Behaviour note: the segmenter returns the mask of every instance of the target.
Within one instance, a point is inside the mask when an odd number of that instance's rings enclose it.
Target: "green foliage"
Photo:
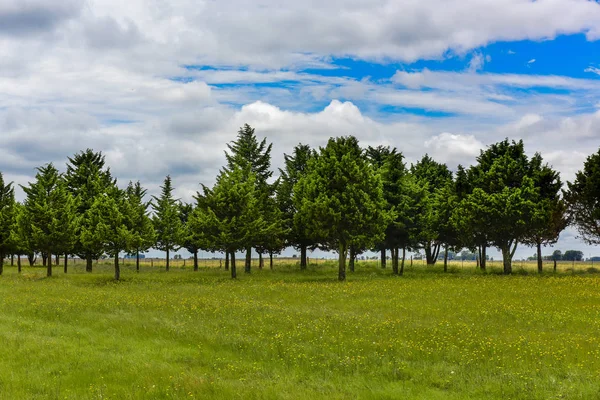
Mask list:
[[[21,233],[28,235],[26,242],[30,245],[30,250],[38,251],[47,255],[54,254],[63,254],[69,251],[76,242],[79,219],[76,214],[77,206],[74,198],[68,191],[64,180],[55,167],[51,163],[37,169],[36,181],[22,187],[27,197],[23,204],[24,210],[20,222],[28,225]],[[48,267],[48,276],[52,273],[50,261]]]
[[[116,182],[113,178],[108,168],[105,168],[105,158],[101,152],[95,152],[89,148],[78,153],[68,159],[67,167],[67,171],[65,175],[66,188],[77,201],[77,207],[76,211],[77,215],[82,217],[80,223],[80,229],[94,229],[86,223],[91,219],[85,216],[98,197],[107,193],[116,186]],[[91,266],[91,260],[99,258],[102,253],[100,247],[89,247],[83,244],[80,237],[75,244],[74,251],[79,257],[87,259]]]
[[[161,189],[161,193],[160,197],[153,196],[152,206],[154,214],[152,219],[156,234],[156,239],[155,248],[168,252],[172,250],[177,250],[181,245],[185,233],[181,221],[179,203],[173,196],[173,190],[171,177],[167,176]]]
[[[294,201],[309,234],[314,240],[331,249],[337,250],[339,257],[339,280],[345,280],[345,260],[350,244],[359,247],[371,247],[382,241],[389,216],[386,211],[381,178],[367,161],[355,137],[330,138],[326,147],[321,148],[318,155],[310,160],[307,174],[301,178],[294,188]]]
[[[256,184],[261,185],[266,184],[267,180],[272,176],[272,172],[270,168],[272,144],[267,145],[265,138],[259,143],[255,134],[255,129],[246,124],[238,131],[237,140],[227,145],[231,153],[226,152],[227,168],[232,170],[238,167],[244,168],[246,164],[250,166],[250,170],[256,177]]]
[[[288,233],[285,237],[285,242],[283,245],[290,245],[301,251],[301,267],[306,267],[306,248],[317,244],[310,238],[303,220],[298,213],[298,209],[294,200],[294,188],[300,179],[307,174],[309,161],[313,157],[315,156],[315,152],[308,145],[298,144],[294,149],[292,155],[284,154],[284,162],[285,168],[280,170],[280,180],[277,189],[277,204],[282,213],[282,217],[284,225]]]
[[[3,267],[4,257],[15,249],[15,238],[12,232],[15,222],[15,206],[14,189],[12,183],[5,183],[2,173],[0,173],[0,275],[3,271]]]
[[[156,241],[154,226],[148,212],[149,203],[144,202],[144,198],[146,194],[146,190],[142,188],[141,183],[138,181],[134,184],[130,182],[125,192],[125,198],[127,202],[128,217],[126,221],[127,227],[131,234],[129,246],[129,252],[137,254],[142,253],[150,249]]]
[[[575,182],[568,182],[568,190],[565,194],[573,224],[576,226],[581,237],[586,243],[595,245],[600,244],[600,148],[598,152],[589,156],[585,162],[582,170],[577,172]]]

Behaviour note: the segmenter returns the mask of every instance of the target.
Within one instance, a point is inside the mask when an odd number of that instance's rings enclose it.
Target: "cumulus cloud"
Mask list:
[[[485,145],[472,135],[453,134],[446,132],[441,133],[424,142],[424,146],[427,151],[435,159],[446,163],[453,168],[460,164],[464,166],[469,165],[474,163],[476,158]]]

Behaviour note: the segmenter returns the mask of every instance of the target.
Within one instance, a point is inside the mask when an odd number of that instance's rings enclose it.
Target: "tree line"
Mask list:
[[[528,158],[522,141],[501,141],[482,150],[475,163],[467,168],[459,165],[456,172],[426,155],[408,167],[401,151],[392,146],[362,147],[354,136],[330,138],[326,146],[316,149],[304,144],[297,145],[290,154],[284,154],[284,164],[275,180],[271,166],[272,143],[258,139],[252,126],[244,125],[226,152],[226,165],[220,170],[213,187],[203,185],[191,205],[175,199],[170,175],[165,178],[160,195],[146,201],[146,191],[138,181],[120,189],[106,164],[102,153],[88,149],[68,158],[66,172],[60,173],[52,163],[39,167],[34,181],[22,186],[26,196],[23,202],[15,202],[13,183],[5,183],[0,172],[0,275],[6,255],[17,255],[20,272],[22,256],[27,256],[31,264],[37,254],[43,258],[48,277],[52,275],[52,255],[64,255],[64,270],[66,274],[68,254],[86,259],[86,270],[92,272],[92,261],[106,255],[114,257],[115,279],[120,279],[119,252],[137,255],[136,267],[139,272],[139,254],[153,248],[166,252],[166,269],[169,269],[170,252],[185,248],[194,256],[194,270],[198,270],[198,252],[202,250],[225,253],[225,267],[235,279],[237,272],[236,252],[245,251],[244,270],[251,273],[251,250],[258,252],[261,268],[267,255],[272,268],[274,255],[291,246],[300,251],[300,269],[307,268],[307,250],[321,249],[338,253],[338,278],[345,281],[347,265],[352,272],[357,255],[369,250],[379,251],[383,268],[389,255],[393,274],[403,275],[407,251],[423,251],[428,265],[434,265],[441,258],[446,272],[448,255],[466,249],[476,254],[480,269],[486,269],[487,249],[493,246],[502,252],[504,274],[512,273],[512,261],[518,245],[534,246],[537,250],[538,269],[542,271],[541,247],[557,242],[560,232],[570,224],[576,226],[585,243],[600,244],[600,150],[586,160],[584,167],[564,189],[558,172],[545,162],[539,152]]]

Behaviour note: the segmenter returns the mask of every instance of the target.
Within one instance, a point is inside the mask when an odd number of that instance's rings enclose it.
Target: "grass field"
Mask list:
[[[323,262],[300,273],[295,266],[277,265],[275,271],[254,269],[250,276],[241,272],[237,281],[230,280],[227,272],[214,267],[192,272],[190,266],[173,268],[168,274],[145,265],[138,275],[129,265],[124,268],[121,282],[113,282],[110,265],[95,265],[94,273],[86,275],[78,264],[65,276],[58,267],[54,277],[45,279],[45,269],[25,267],[21,276],[9,265],[0,279],[0,399],[152,399],[163,398],[270,399],[401,399],[600,399],[600,275],[589,265],[569,272],[564,264],[556,274],[533,275],[534,264],[516,265],[515,276],[499,276],[500,266],[492,266],[486,275],[476,271],[472,265],[452,264],[449,273],[415,264],[403,277],[393,277],[374,263],[359,262],[346,283],[338,283],[335,262]]]

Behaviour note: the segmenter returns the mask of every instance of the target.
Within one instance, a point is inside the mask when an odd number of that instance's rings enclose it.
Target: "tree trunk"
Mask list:
[[[11,266],[14,266],[14,254],[11,254]]]
[[[558,260],[554,259],[553,268],[555,274],[557,270],[557,261]]]
[[[116,253],[114,259],[114,265],[115,269],[114,276],[115,280],[119,281],[120,279],[120,269],[118,253]]]
[[[430,245],[426,245],[424,251],[425,249],[425,252],[426,262],[428,266],[432,264],[432,250]]]
[[[305,270],[307,267],[307,246],[305,245],[301,245],[300,252],[301,253],[300,256],[301,257],[300,262],[300,268],[301,270]]]
[[[225,253],[225,270],[228,271],[230,267],[230,253],[231,252],[227,251]]]
[[[64,270],[65,275],[68,271],[68,255],[69,254],[65,253],[63,262]]]
[[[17,261],[18,273],[21,273],[22,271],[21,259],[21,255],[19,253],[17,256]]]
[[[231,277],[232,279],[236,279],[237,275],[236,274],[236,266],[235,251],[232,251],[231,254]]]
[[[404,246],[402,249],[403,252],[401,266],[399,275],[403,275],[405,263],[406,255],[406,249]]]
[[[259,254],[259,269],[261,269],[262,270],[264,266],[264,262],[263,257],[261,252],[257,253]]]
[[[52,257],[51,253],[48,253],[47,256],[47,277],[51,277],[52,275]]]
[[[169,264],[170,258],[170,250],[171,249],[167,248],[166,253],[166,271],[168,272],[170,268],[170,262]]]
[[[444,272],[447,272],[448,268],[448,246],[446,246],[444,252]]]
[[[0,254],[0,275],[4,274],[3,273],[4,263],[4,254]]]
[[[339,253],[338,264],[338,280],[341,281],[345,281],[346,277],[346,264],[347,248],[348,247],[343,244],[340,243],[338,249]]]
[[[140,271],[140,256],[139,251],[136,251],[136,272],[139,273]]]
[[[269,252],[270,264],[270,270],[273,270],[273,252]]]
[[[86,260],[86,272],[90,273],[92,272],[93,264],[92,256],[91,255],[87,255]]]
[[[413,266],[413,256],[411,255],[410,264],[411,269]]]
[[[47,254],[42,254],[42,266],[45,267],[47,266]]]
[[[398,259],[399,249],[394,247],[391,250],[392,266],[393,274],[395,275],[399,275],[399,266]]]
[[[28,254],[27,256],[29,264],[30,267],[34,266],[35,262],[35,256],[32,252],[32,254]]]
[[[511,250],[511,243],[509,242],[507,246],[502,247],[501,251],[502,250],[504,274],[508,275],[512,273],[512,260],[517,247],[517,242],[514,243],[514,246]]]
[[[198,271],[199,270],[198,263],[198,250],[196,250],[193,255],[194,269],[194,271]]]
[[[486,245],[482,245],[481,247],[480,245],[480,255],[481,253],[480,262],[480,269],[482,270],[486,270],[487,264],[487,247]]]
[[[249,247],[246,249],[245,268],[245,273],[251,273],[251,255],[252,255],[251,251],[252,251],[251,247]]]
[[[349,249],[349,266],[350,272],[354,272],[355,270],[355,250],[354,246],[351,245]]]
[[[480,269],[480,252],[479,250],[476,256],[476,268]]]
[[[386,268],[386,250],[387,249],[383,248],[381,250],[381,268]]]
[[[58,257],[61,257],[57,254],[56,256],[55,254],[55,265],[58,266],[60,265],[60,258]]]
[[[540,275],[543,271],[543,262],[542,257],[541,242],[538,241],[537,246],[537,255],[538,273],[540,273]]]

